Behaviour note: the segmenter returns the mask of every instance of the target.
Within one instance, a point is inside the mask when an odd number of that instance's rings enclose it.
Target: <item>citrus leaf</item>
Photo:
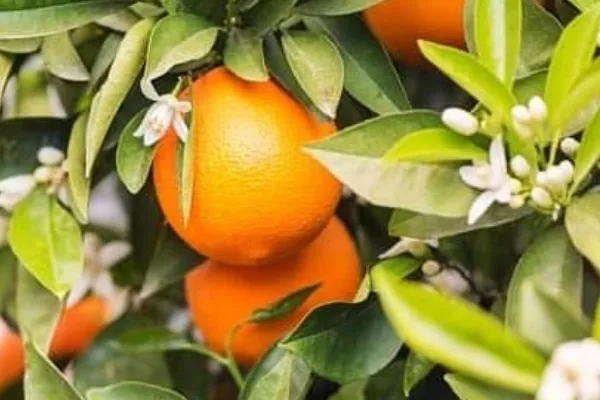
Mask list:
[[[267,81],[269,77],[264,58],[263,45],[263,39],[249,31],[234,30],[230,34],[227,40],[224,55],[224,63],[227,68],[242,79],[250,81],[263,82]]]
[[[454,392],[462,400],[529,400],[531,397],[509,391],[485,384],[479,381],[457,374],[447,374],[443,377],[450,386]]]
[[[497,1],[493,0],[475,0],[474,32],[477,51],[480,62],[491,71],[508,87],[512,87],[519,59],[521,43],[522,23],[522,0]]]
[[[93,21],[104,16],[109,15],[122,9],[132,3],[128,0],[49,0],[30,2],[12,0],[0,5],[0,39],[13,39],[46,36],[52,34],[69,30]]]
[[[90,77],[88,84],[88,90],[96,89],[102,79],[110,68],[120,46],[123,36],[116,33],[109,33],[97,53],[95,61],[91,68]]]
[[[252,30],[257,37],[263,36],[270,31],[277,27],[280,22],[292,14],[292,10],[297,0],[260,0],[257,4],[246,12],[242,17],[243,19]]]
[[[296,8],[298,12],[310,15],[319,15],[336,16],[356,13],[377,4],[383,0],[310,0],[303,3]]]
[[[547,104],[549,113],[549,126],[552,131],[559,129],[567,121],[561,121],[556,118],[561,115],[557,113],[574,84],[591,65],[594,52],[596,48],[596,38],[600,21],[600,9],[594,9],[580,15],[565,28],[556,46],[550,66],[544,98]]]
[[[117,32],[125,33],[135,25],[140,19],[137,14],[132,11],[131,9],[127,8],[103,17],[94,22],[99,25],[113,30]]]
[[[600,233],[600,194],[596,193],[592,193],[573,201],[567,208],[565,223],[571,240],[578,251],[590,261],[597,271],[600,271],[600,249],[597,245],[596,239]]]
[[[90,80],[90,75],[87,70],[67,32],[63,32],[51,35],[44,38],[41,48],[41,52],[46,66],[53,75],[66,80],[80,82]]]
[[[43,38],[39,37],[37,38],[15,39],[8,39],[0,40],[0,51],[1,51],[13,54],[25,54],[34,52],[38,50],[42,44]]]
[[[320,288],[321,282],[298,290],[286,296],[280,300],[266,307],[258,309],[253,311],[249,321],[253,323],[263,323],[279,319],[287,315],[295,310],[303,304],[314,292]]]
[[[528,103],[531,98],[535,96],[543,97],[544,90],[547,76],[547,70],[542,70],[520,77],[515,83],[513,91],[519,103],[524,104]]]
[[[410,134],[403,137],[384,155],[383,160],[389,162],[433,162],[454,161],[487,160],[488,156],[487,151],[473,143],[471,139],[467,138],[445,128],[431,128],[418,131]]]
[[[38,281],[60,299],[67,293],[81,274],[83,266],[82,239],[78,224],[69,213],[60,206],[55,198],[48,196],[44,188],[37,188],[16,207],[9,225],[8,240],[11,247],[21,263]]]
[[[451,164],[443,165],[404,163],[385,165],[379,161],[393,144],[403,137],[416,131],[443,126],[437,114],[424,111],[411,111],[378,117],[346,129],[323,141],[307,146],[306,150],[356,193],[373,204],[391,208],[400,208],[422,213],[450,217],[462,217],[466,216],[477,193],[465,185],[460,179],[457,166]],[[452,198],[452,203],[446,200]]]
[[[150,33],[155,22],[153,19],[146,19],[137,23],[126,35],[122,41],[106,80],[94,98],[91,109],[86,132],[86,175],[90,176],[93,165],[109,129],[110,125],[133,85],[144,64],[144,57]]]
[[[86,396],[88,400],[138,400],[144,398],[155,400],[185,400],[184,397],[173,391],[157,386],[136,382],[124,382],[107,387],[91,389],[86,392]]]
[[[426,378],[435,367],[435,364],[419,354],[413,351],[408,354],[404,368],[403,385],[404,394],[408,397],[413,388],[417,386],[422,380]]]
[[[596,339],[596,340],[600,340],[600,301],[598,301],[596,307],[593,324],[592,331],[592,337]]]
[[[595,6],[598,2],[597,0],[569,0],[570,3],[576,6],[579,10],[583,11],[588,10]]]
[[[67,184],[72,202],[71,207],[75,215],[81,223],[87,223],[88,219],[88,208],[91,186],[91,179],[85,176],[85,131],[89,114],[85,113],[79,116],[73,125],[67,152],[68,173]]]
[[[282,37],[282,42],[286,58],[295,77],[310,99],[323,113],[331,118],[335,117],[337,108],[342,94],[344,81],[344,66],[341,56],[336,47],[329,38],[320,33],[301,31],[286,31]]]
[[[404,282],[382,268],[375,268],[372,272],[372,278],[384,310],[396,332],[404,339],[409,346],[431,360],[448,368],[499,386],[533,395],[537,389],[545,364],[544,358],[493,317],[464,300],[446,295],[419,284]]]
[[[402,111],[410,108],[403,85],[391,60],[381,45],[373,36],[363,22],[357,15],[338,18],[305,18],[305,23],[312,29],[325,31],[335,41],[344,61],[344,87],[353,97],[376,113],[383,114]]]
[[[12,68],[14,61],[14,56],[0,52],[0,98],[3,98],[4,90]]]
[[[45,71],[37,70],[20,70],[17,76],[17,90],[13,113],[10,117],[24,118],[37,117],[55,117],[48,93],[48,78]]]
[[[583,135],[581,144],[577,153],[575,164],[575,169],[571,191],[574,192],[581,184],[592,170],[600,157],[600,112],[598,112],[592,121],[587,127]]]
[[[15,287],[14,283],[17,279],[17,272],[23,269],[18,266],[18,261],[9,246],[4,246],[0,247],[0,276],[3,276],[0,280],[0,310],[6,310],[11,302],[13,301],[15,292]]]
[[[127,124],[120,136],[117,149],[116,160],[117,171],[121,180],[129,191],[130,193],[135,194],[139,192],[146,182],[152,166],[152,162],[156,150],[156,146],[145,146],[142,139],[133,136],[140,125],[148,109],[144,108]]]

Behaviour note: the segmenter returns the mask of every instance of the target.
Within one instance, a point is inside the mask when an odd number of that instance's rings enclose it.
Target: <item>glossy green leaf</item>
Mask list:
[[[148,109],[144,108],[129,122],[119,137],[119,141],[117,149],[116,160],[117,171],[121,180],[130,192],[134,194],[139,192],[146,182],[151,169],[156,147],[150,146],[145,146],[142,139],[134,136],[133,135],[139,127]]]
[[[372,267],[373,268],[385,269],[387,273],[388,273],[394,276],[398,279],[403,279],[407,277],[418,270],[421,265],[421,261],[415,259],[415,258],[404,256],[400,256],[382,260]],[[373,287],[371,288],[374,292],[377,289]],[[370,274],[369,279],[370,281]]]
[[[106,80],[94,98],[91,109],[86,131],[86,176],[90,175],[96,158],[109,129],[110,125],[133,85],[144,64],[144,58],[151,30],[155,23],[154,19],[146,19],[137,23],[126,35],[122,41]]]
[[[62,32],[45,37],[42,44],[41,51],[47,69],[54,75],[65,80],[81,82],[82,81],[89,81],[90,75],[79,55],[67,32]]]
[[[600,233],[600,194],[593,193],[573,201],[567,208],[565,223],[571,240],[578,251],[590,261],[597,271],[600,271],[600,247],[598,247],[596,239]]]
[[[57,298],[37,281],[25,268],[19,267],[17,275],[16,303],[18,324],[23,337],[32,342],[45,354],[48,352],[53,334],[59,319],[62,307],[61,301]]]
[[[264,35],[277,27],[280,22],[291,15],[293,7],[298,0],[260,0],[257,4],[242,15],[243,20],[245,21],[247,25],[252,27],[253,32],[259,37]]]
[[[545,100],[548,106],[550,118],[549,123],[551,129],[558,129],[562,121],[558,121],[556,112],[560,107],[575,83],[591,64],[593,54],[597,46],[596,41],[600,19],[600,9],[594,9],[580,15],[566,27],[557,44],[549,70],[545,94]]]
[[[286,351],[277,347],[273,347],[267,354],[253,369],[248,376],[246,382],[239,396],[239,400],[260,400],[267,399],[290,400],[300,400],[304,398],[311,382],[311,372],[309,368],[301,359]]]
[[[75,389],[66,379],[51,361],[32,343],[25,343],[27,369],[24,386],[25,398],[29,400],[47,400],[51,399],[70,400],[83,400],[83,397],[79,395]]]
[[[447,374],[443,377],[450,386],[456,395],[462,400],[529,400],[531,397],[509,391],[485,384],[479,381],[457,374]]]
[[[599,2],[597,0],[569,0],[570,3],[576,6],[579,10],[584,11],[590,9]]]
[[[463,217],[467,215],[470,207],[478,193],[467,187],[461,180],[458,173],[458,167],[452,164],[444,165],[419,164],[411,163],[384,164],[379,160],[399,139],[411,133],[424,129],[442,127],[438,114],[424,111],[414,111],[378,117],[346,129],[336,135],[321,142],[308,146],[307,151],[321,162],[337,177],[355,192],[373,204],[391,208],[400,208],[422,213],[450,217]],[[447,198],[453,198],[452,203]]]
[[[341,56],[334,43],[324,34],[306,31],[286,31],[282,38],[282,42],[286,58],[295,77],[308,96],[320,111],[331,118],[335,117],[343,89],[344,83],[344,64]]]
[[[229,70],[241,78],[250,81],[262,82],[267,81],[269,77],[264,58],[263,41],[261,37],[255,35],[249,31],[235,30],[228,36],[224,54],[224,64]]]
[[[600,158],[600,112],[598,112],[592,121],[587,127],[583,135],[582,141],[576,157],[572,191],[575,191],[579,185],[583,182],[595,166]]]
[[[95,21],[95,23],[99,25],[113,30],[117,32],[121,32],[125,33],[135,25],[140,19],[138,15],[129,8],[123,9],[115,13],[107,15]]]
[[[173,391],[157,386],[135,382],[125,382],[102,388],[92,389],[86,392],[86,396],[88,400],[137,400],[141,399],[162,400],[185,400],[184,397]]]
[[[593,324],[592,329],[592,337],[598,340],[600,340],[600,301],[598,301],[596,307]]]
[[[249,322],[258,323],[263,323],[279,319],[287,315],[297,309],[316,291],[320,288],[321,283],[309,286],[296,291],[286,296],[280,300],[266,307],[254,310],[250,318]]]
[[[457,297],[451,297],[419,284],[404,282],[398,279],[384,269],[377,268],[372,271],[373,284],[377,289],[384,310],[394,328],[412,349],[452,370],[510,389],[532,394],[536,392],[546,361],[539,353],[525,343],[515,334],[507,329],[496,319],[468,302]]]
[[[109,70],[114,60],[120,46],[123,36],[116,33],[109,33],[98,51],[94,63],[91,68],[90,75],[90,79],[88,83],[88,89],[95,89],[100,84],[101,80]]]
[[[43,38],[39,37],[37,38],[15,39],[10,39],[0,40],[0,51],[16,54],[22,54],[31,53],[37,51],[40,47],[42,43]]]
[[[373,36],[362,20],[357,15],[338,18],[304,18],[305,22],[309,27],[327,32],[336,43],[344,61],[344,87],[352,96],[364,105],[380,115],[405,110],[410,108],[403,85],[391,60],[381,45]]]
[[[73,125],[68,147],[67,156],[68,168],[69,172],[67,181],[71,202],[71,207],[75,215],[81,223],[86,223],[88,219],[88,206],[91,188],[91,179],[85,176],[85,131],[89,114],[85,113],[79,116]]]
[[[147,84],[151,81],[165,74],[173,67],[191,61],[201,59],[209,53],[216,41],[219,28],[212,23],[198,16],[189,14],[177,14],[165,18],[159,21],[153,29],[149,44],[143,84]]]
[[[358,379],[367,377],[381,370],[392,360],[399,349],[401,344],[386,320],[377,302],[372,299],[361,303],[347,304],[341,303],[326,305],[316,309],[297,327],[295,331],[283,340],[280,346],[301,358],[317,374],[339,383],[345,383]]]
[[[416,238],[423,239],[439,239],[473,231],[490,228],[519,220],[532,212],[532,210],[527,208],[523,208],[515,210],[505,206],[492,206],[475,224],[469,225],[465,217],[451,218],[447,218],[431,215],[421,214],[404,210],[394,210],[389,222],[388,231],[391,236]]]
[[[511,93],[495,75],[471,55],[460,50],[450,47],[422,41],[419,43],[422,52],[426,58],[492,112],[507,118],[516,101]]]
[[[435,367],[435,363],[432,362],[418,353],[411,351],[408,356],[404,367],[403,386],[404,393],[407,397],[415,386],[416,387],[422,380],[426,378]]]
[[[515,76],[520,53],[522,26],[522,0],[508,0],[504,1],[488,0],[476,0],[474,8],[475,16],[474,36],[480,62],[491,71],[508,87],[512,87]]]
[[[48,92],[48,77],[45,71],[39,70],[21,70],[17,75],[17,89],[13,113],[10,117],[27,118],[52,117],[56,116],[51,104]]]
[[[3,98],[4,90],[10,74],[14,61],[14,56],[4,53],[0,52],[0,98]]]
[[[547,70],[539,70],[539,71],[520,77],[515,83],[513,91],[519,103],[523,104],[527,104],[532,97],[536,96],[543,97],[547,76]]]
[[[18,264],[18,261],[8,245],[0,246],[0,275],[3,279],[0,279],[0,310],[4,311],[9,305],[15,297],[15,287],[14,283],[17,278],[17,272],[21,269]]]
[[[82,272],[83,266],[82,238],[78,224],[68,212],[60,205],[54,197],[48,196],[44,188],[37,188],[15,208],[9,227],[8,238],[11,247],[17,256],[19,260],[38,281],[58,297],[63,297],[70,289]]]
[[[44,36],[72,29],[118,11],[128,6],[132,2],[128,0],[46,0],[33,2],[19,1],[4,2],[0,7],[0,39],[14,39]]]
[[[487,160],[488,156],[487,151],[478,146],[469,138],[458,134],[446,128],[430,128],[415,132],[403,137],[384,155],[383,160],[387,162],[421,162],[426,163],[433,162],[456,161]]]
[[[317,15],[336,16],[356,13],[377,4],[383,0],[308,0],[297,7],[297,11],[304,14],[313,15]]]

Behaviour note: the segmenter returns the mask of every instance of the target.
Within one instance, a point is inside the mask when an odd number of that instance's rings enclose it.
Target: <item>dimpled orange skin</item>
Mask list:
[[[311,309],[325,303],[337,301],[351,301],[357,291],[360,281],[361,269],[358,255],[354,243],[342,224],[337,218],[333,218],[319,237],[296,256],[272,265],[269,269],[259,268],[246,268],[220,264],[214,261],[207,261],[186,276],[186,297],[196,325],[202,333],[209,347],[220,354],[225,354],[225,342],[230,330],[249,317],[254,310],[266,307],[296,291],[314,284],[321,283],[320,287],[297,309],[280,319],[262,324],[245,324],[236,335],[232,346],[234,357],[242,366],[251,367],[279,339],[298,324]]]
[[[383,44],[395,59],[415,65],[424,65],[425,61],[419,50],[417,41],[421,39],[462,48],[465,46],[463,23],[463,11],[465,0],[385,0],[364,11],[364,18],[375,35]]]
[[[51,357],[55,359],[67,359],[72,358],[81,353],[89,346],[108,322],[108,307],[104,301],[95,297],[89,297],[65,311],[55,331],[50,350]],[[24,352],[21,338],[0,321],[0,393],[21,378],[24,372]]]
[[[334,124],[319,122],[293,98],[274,82],[250,83],[238,78],[220,66],[195,81],[193,85],[194,100],[198,106],[195,116],[196,131],[194,165],[194,183],[191,210],[188,225],[184,228],[179,198],[176,158],[178,138],[172,130],[159,143],[154,162],[153,175],[155,188],[160,205],[168,221],[174,229],[189,245],[209,258],[232,264],[245,265],[267,264],[294,254],[318,235],[334,212],[341,193],[341,184],[322,166],[301,149],[301,145],[326,137],[335,131]]]

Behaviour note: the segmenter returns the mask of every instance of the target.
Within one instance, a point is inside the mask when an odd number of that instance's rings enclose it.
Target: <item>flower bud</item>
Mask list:
[[[531,172],[531,168],[527,160],[521,155],[516,155],[518,156],[513,157],[510,162],[510,166],[512,171],[516,176],[520,178],[524,178],[528,176]]]
[[[0,181],[0,191],[8,194],[26,196],[36,185],[36,181],[33,175],[20,175],[7,178]]]
[[[524,196],[520,195],[514,195],[516,196],[512,196],[510,201],[509,202],[509,206],[513,209],[517,209],[522,208],[525,204],[525,200]]]
[[[560,144],[561,151],[568,156],[572,157],[576,155],[577,151],[579,150],[580,144],[576,139],[569,137],[564,139],[563,139]]]
[[[516,179],[512,178],[509,180],[510,190],[512,194],[516,194],[520,192],[523,188],[523,186],[522,182]]]
[[[546,173],[548,178],[548,184],[547,186],[555,190],[560,191],[565,187],[567,182],[565,178],[566,178],[562,168],[558,166],[552,166],[547,169]]]
[[[532,118],[532,116],[530,113],[529,109],[523,105],[518,105],[514,107],[513,107],[511,111],[514,121],[518,123],[523,125],[527,125],[531,122]]]
[[[548,111],[547,106],[544,100],[539,96],[535,96],[530,99],[528,106],[529,106],[529,112],[534,121],[543,122],[547,119],[548,115]]]
[[[440,264],[437,261],[433,260],[428,260],[422,265],[421,269],[422,273],[426,276],[432,276],[437,274],[441,272],[442,268]]]
[[[529,139],[533,137],[533,132],[529,126],[518,122],[517,121],[513,121],[513,126],[515,130],[520,137],[524,139]]]
[[[536,176],[536,182],[539,186],[546,187],[550,184],[550,180],[548,176],[548,173],[544,171],[539,171]]]
[[[47,166],[39,166],[34,172],[34,176],[35,180],[39,183],[48,183],[51,179],[53,175],[53,172],[51,168]]]
[[[66,157],[62,151],[50,146],[46,146],[39,149],[37,156],[38,160],[42,165],[49,166],[55,166],[61,164]]]
[[[457,133],[467,136],[475,135],[479,128],[479,123],[475,116],[470,113],[469,112],[459,108],[446,108],[442,114],[442,120],[445,125]]]
[[[554,202],[550,195],[544,188],[538,187],[534,187],[531,193],[531,197],[534,203],[539,206],[543,208],[551,208]]]
[[[574,168],[573,163],[567,160],[565,160],[560,163],[558,167],[562,170],[564,182],[568,184],[569,183],[573,180],[574,172]]]

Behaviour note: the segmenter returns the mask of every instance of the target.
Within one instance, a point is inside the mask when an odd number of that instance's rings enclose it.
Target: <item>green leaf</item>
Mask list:
[[[475,42],[480,62],[491,71],[508,87],[512,87],[519,59],[521,43],[522,23],[522,0],[516,0],[498,1],[494,0],[475,0]]]
[[[95,90],[103,78],[110,68],[114,60],[120,46],[123,36],[116,33],[109,33],[98,51],[94,63],[91,68],[90,77],[88,84],[88,90]]]
[[[252,27],[251,29],[257,37],[263,36],[270,31],[277,27],[280,22],[292,14],[292,10],[297,0],[261,0],[246,13],[241,16],[247,25]]]
[[[280,300],[264,308],[261,308],[253,311],[249,321],[253,323],[263,323],[279,319],[287,315],[295,310],[303,304],[314,292],[320,288],[321,284],[319,283],[298,290],[286,296]]]
[[[471,55],[455,48],[440,45],[429,42],[420,41],[419,44],[422,52],[427,59],[492,112],[498,114],[504,118],[509,117],[512,107],[516,104],[516,100],[507,87],[489,70]]]
[[[598,2],[597,0],[569,0],[569,2],[576,6],[579,10],[583,11],[588,10],[595,6]]]
[[[415,259],[411,257],[401,256],[392,258],[385,259],[376,264],[373,268],[385,269],[387,273],[388,273],[394,276],[398,279],[403,279],[407,277],[419,269],[421,265],[421,261]],[[376,287],[371,289],[375,291]]]
[[[42,0],[30,2],[20,1],[4,2],[0,7],[0,39],[13,39],[45,36],[56,33],[66,31],[91,22],[106,15],[116,12],[128,6],[131,2],[127,0]]]
[[[395,277],[384,269],[377,268],[372,271],[373,283],[377,289],[384,311],[397,332],[411,348],[433,361],[437,362],[450,369],[482,380],[486,382],[525,393],[534,394],[538,386],[545,363],[544,358],[493,317],[464,300],[457,297],[451,297],[419,284],[404,282]]]
[[[67,160],[69,173],[67,179],[67,183],[70,195],[72,210],[80,222],[87,223],[88,219],[88,208],[91,186],[91,179],[85,176],[85,131],[89,115],[85,113],[79,116],[73,125],[68,147],[67,156]]]
[[[45,354],[49,351],[51,340],[59,319],[62,307],[61,301],[57,298],[37,281],[25,268],[19,267],[16,282],[17,287],[16,296],[17,318],[19,324],[19,328],[26,340],[31,341]]]
[[[174,233],[170,227],[165,224],[161,230],[153,252],[143,285],[140,291],[140,298],[146,299],[157,293],[164,288],[182,279],[185,274],[200,264],[202,258],[196,252],[191,249]]]
[[[296,8],[297,11],[304,14],[313,15],[317,15],[336,16],[356,13],[377,4],[383,0],[310,0],[303,3]]]
[[[165,74],[174,66],[203,58],[210,52],[217,38],[219,28],[210,22],[198,16],[189,14],[177,14],[165,18],[159,21],[153,29],[148,48],[146,67],[142,84],[147,86],[153,80]]]
[[[549,70],[545,94],[545,99],[549,112],[549,125],[551,130],[559,129],[562,121],[557,121],[557,112],[575,83],[591,64],[593,55],[597,45],[596,40],[600,19],[600,9],[594,9],[580,15],[566,27],[556,46]]]
[[[258,365],[254,367],[248,376],[246,382],[239,396],[239,400],[262,400],[266,399],[289,400],[299,400],[303,399],[310,386],[311,376],[311,372],[308,366],[299,358],[288,352],[278,347],[273,347]]]
[[[449,384],[453,391],[458,395],[461,400],[529,400],[531,397],[509,391],[485,384],[479,381],[457,374],[446,374],[444,377],[445,381]]]
[[[598,301],[596,307],[593,324],[592,329],[592,337],[598,340],[600,340],[600,301]]]
[[[523,208],[515,210],[505,206],[492,206],[475,224],[469,225],[465,217],[451,218],[447,218],[431,215],[421,214],[399,209],[393,212],[388,225],[388,232],[391,236],[402,237],[408,237],[422,239],[439,239],[473,231],[489,228],[502,225],[519,220],[532,212],[532,210],[527,208]]]
[[[400,208],[422,213],[450,217],[463,217],[467,215],[470,207],[478,193],[467,187],[461,180],[458,173],[458,167],[452,164],[442,165],[403,163],[385,165],[379,161],[393,144],[408,134],[424,129],[443,126],[437,114],[424,111],[412,111],[396,114],[392,114],[372,119],[344,130],[337,134],[321,142],[309,145],[307,151],[321,162],[337,177],[355,192],[375,205],[393,208]]]
[[[14,56],[0,52],[0,98],[3,98],[4,91],[6,83],[10,75],[11,70],[14,62]]]
[[[363,22],[357,15],[338,18],[304,18],[305,23],[312,29],[324,31],[335,41],[343,59],[345,72],[344,77],[344,87],[354,98],[373,111],[379,114],[384,114],[406,110],[410,108],[401,80],[391,60],[381,45],[373,36]]]
[[[95,23],[101,26],[108,28],[117,32],[121,32],[125,33],[135,25],[140,19],[138,15],[131,9],[127,8],[128,9],[123,9],[117,12],[103,17],[95,21]]]
[[[426,163],[433,162],[454,161],[487,160],[488,156],[487,151],[476,145],[471,139],[456,133],[446,128],[430,128],[415,132],[403,137],[384,155],[383,160],[389,162],[421,162]]]
[[[241,78],[248,81],[263,82],[267,81],[269,77],[264,58],[263,43],[263,39],[249,31],[233,30],[228,37],[224,53],[224,64],[229,70]]]
[[[539,70],[539,71],[523,76],[516,81],[513,91],[519,103],[523,104],[527,104],[532,97],[537,96],[543,97],[544,90],[547,76],[547,70]]]
[[[42,44],[41,51],[45,64],[51,74],[66,80],[80,82],[90,80],[90,75],[87,70],[67,32],[62,32],[45,37]]]
[[[598,247],[596,238],[600,236],[600,194],[596,193],[592,193],[573,201],[567,208],[565,223],[571,240],[573,244],[581,254],[587,258],[596,269],[597,272],[600,271],[600,247]]]
[[[295,77],[308,96],[321,112],[331,118],[335,117],[343,89],[344,83],[344,66],[342,58],[334,43],[324,34],[306,31],[286,31],[281,38],[286,58]]]
[[[386,320],[377,302],[372,299],[361,303],[348,304],[344,303],[336,303],[319,307],[309,314],[293,333],[283,340],[280,346],[301,358],[317,374],[339,383],[345,383],[358,379],[367,377],[383,369],[395,356],[401,345],[394,332]]]
[[[47,195],[45,189],[37,188],[15,208],[9,227],[8,238],[11,247],[22,264],[39,282],[59,298],[63,297],[70,289],[82,272],[83,266],[82,238],[78,224],[68,212],[60,206],[55,198]]]
[[[39,37],[38,38],[16,39],[10,39],[0,40],[0,51],[15,54],[24,54],[31,53],[37,51],[40,47],[42,43],[43,38]]]
[[[0,312],[4,312],[14,298],[15,286],[14,282],[17,280],[17,272],[23,268],[19,268],[18,261],[8,245],[0,246],[0,277],[3,277],[0,280]]]
[[[155,22],[153,19],[146,19],[137,23],[126,35],[122,41],[106,80],[94,98],[91,109],[86,131],[86,175],[90,176],[93,165],[109,130],[110,125],[133,85],[144,64],[144,57],[150,33]]]
[[[26,354],[26,359],[27,369],[24,386],[25,394],[25,398],[29,400],[46,400],[50,399],[71,400],[84,400],[48,358],[32,343],[25,343]]]
[[[184,397],[173,391],[157,386],[135,382],[125,382],[102,388],[98,388],[87,391],[86,396],[88,400],[137,400],[145,398],[155,400],[185,400]]]
[[[35,118],[55,116],[54,110],[51,105],[48,90],[48,77],[45,71],[39,70],[21,70],[17,75],[17,89],[13,113],[10,117],[26,118],[37,117]]]
[[[575,164],[575,170],[571,192],[575,192],[597,163],[600,156],[600,112],[598,112],[592,121],[587,127],[583,135],[581,145],[577,153]]]
[[[139,192],[145,184],[151,169],[153,159],[155,154],[156,146],[145,146],[142,139],[132,136],[136,132],[149,109],[145,108],[139,111],[130,122],[126,126],[119,138],[116,157],[116,161],[117,171],[121,180],[129,191],[130,193],[135,194]]]
[[[408,354],[404,368],[403,385],[404,394],[408,397],[413,388],[429,375],[431,371],[435,368],[435,364],[426,358],[419,354],[412,351]]]

